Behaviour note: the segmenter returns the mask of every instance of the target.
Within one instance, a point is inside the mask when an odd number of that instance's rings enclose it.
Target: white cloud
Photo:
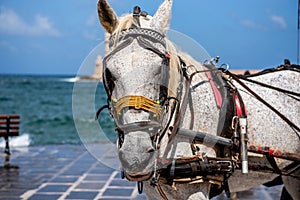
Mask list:
[[[251,29],[262,30],[266,31],[267,29],[267,27],[262,24],[252,21],[254,20],[246,19],[242,19],[241,21],[240,19],[240,24],[245,27]]]
[[[86,26],[91,27],[96,25],[97,19],[95,14],[93,12],[93,15],[92,13],[86,21]]]
[[[86,19],[85,24],[86,28],[82,31],[82,34],[85,39],[92,40],[98,40],[99,38],[98,34],[100,27],[100,23],[99,23],[97,15],[94,14],[96,13],[93,13]]]
[[[287,28],[287,24],[284,18],[284,17],[276,15],[272,15],[271,14],[270,19],[275,25],[280,27],[281,29],[285,29]]]
[[[246,19],[244,19],[240,21],[242,25],[248,28],[254,29],[257,28],[258,25],[254,22],[250,20]]]
[[[84,30],[83,32],[83,36],[85,39],[92,40],[96,40],[97,38],[97,32],[96,31],[88,30]]]
[[[40,36],[46,35],[49,36],[53,36],[57,37],[61,35],[61,34],[52,24],[48,18],[40,15],[35,15],[35,19],[33,24],[29,24],[27,23],[21,18],[18,15],[14,10],[8,9],[4,7],[1,7],[0,10],[0,33],[10,34],[17,35]]]
[[[3,48],[11,52],[17,52],[18,49],[17,48],[7,41],[2,40],[1,42],[0,40],[0,48]]]

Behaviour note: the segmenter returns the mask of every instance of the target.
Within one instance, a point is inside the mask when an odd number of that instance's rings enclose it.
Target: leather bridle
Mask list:
[[[103,82],[108,98],[108,107],[111,115],[114,119],[116,123],[116,130],[119,136],[119,147],[121,147],[126,133],[137,131],[147,130],[149,133],[156,151],[159,149],[161,141],[165,134],[168,130],[174,114],[178,111],[179,105],[178,95],[180,95],[181,91],[177,92],[177,96],[175,97],[168,95],[168,90],[170,63],[170,55],[166,52],[166,42],[163,35],[151,29],[137,28],[131,28],[121,32],[117,37],[114,35],[110,36],[109,44],[111,48],[114,44],[116,46],[103,60]],[[138,95],[132,95],[124,96],[118,99],[113,96],[113,91],[117,81],[113,76],[107,66],[107,63],[110,58],[117,53],[134,42],[136,40],[140,47],[153,52],[162,58],[161,69],[161,79],[159,95],[159,99],[150,99],[144,96]],[[122,124],[123,111],[128,109],[142,110],[149,113],[155,120],[138,122],[127,124]],[[159,43],[165,50],[164,52],[154,46],[152,43]],[[163,119],[165,114],[167,115],[167,119]]]

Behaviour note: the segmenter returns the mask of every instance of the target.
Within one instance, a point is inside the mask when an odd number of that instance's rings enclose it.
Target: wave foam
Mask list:
[[[73,83],[78,81],[81,79],[77,77],[73,77],[71,78],[65,78],[60,80],[64,82],[69,82]]]
[[[30,135],[26,133],[26,134],[21,135],[16,137],[10,137],[9,140],[9,146],[12,147],[27,147],[29,146],[31,141],[30,139]],[[0,148],[5,148],[5,140],[3,139],[1,140],[0,141]]]

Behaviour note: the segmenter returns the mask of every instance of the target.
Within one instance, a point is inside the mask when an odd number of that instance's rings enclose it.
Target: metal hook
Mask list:
[[[212,65],[217,66],[220,58],[220,56],[216,56],[216,57],[210,60],[210,62]]]
[[[209,60],[206,60],[202,63],[205,65],[210,65],[217,66],[220,58],[220,56],[216,56],[216,57]]]
[[[229,70],[229,65],[225,63],[221,65],[220,68],[222,68],[222,66],[226,66],[226,69],[223,71],[226,72]]]

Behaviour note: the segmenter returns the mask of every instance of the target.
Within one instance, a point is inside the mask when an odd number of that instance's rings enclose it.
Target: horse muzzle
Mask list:
[[[148,180],[153,176],[154,172],[151,172],[143,174],[131,174],[124,172],[125,174],[126,179],[130,181],[144,181]]]

